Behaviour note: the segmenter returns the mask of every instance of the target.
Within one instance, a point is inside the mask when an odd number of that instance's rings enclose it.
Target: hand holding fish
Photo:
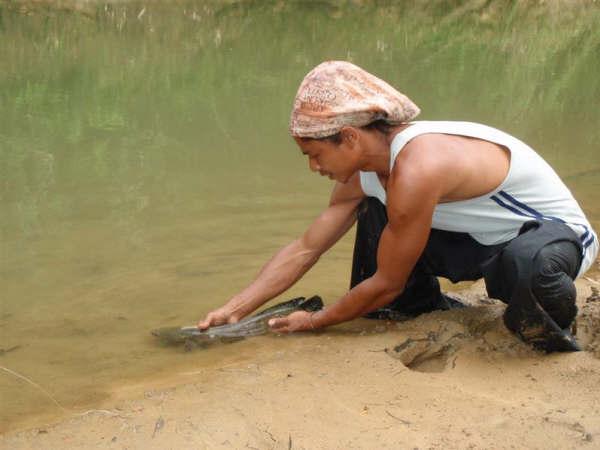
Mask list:
[[[172,327],[164,327],[152,330],[152,334],[167,344],[177,344],[184,343],[187,348],[191,348],[195,345],[204,346],[213,342],[230,342],[248,337],[266,334],[269,330],[269,323],[272,319],[276,320],[274,331],[279,332],[287,332],[310,329],[316,329],[315,324],[311,314],[323,308],[323,300],[318,296],[313,296],[309,298],[299,297],[276,304],[250,316],[238,316],[225,306],[209,313],[205,319],[194,326]],[[207,325],[207,329],[200,329],[202,325]],[[209,325],[212,323],[220,323],[220,325]],[[290,317],[293,322],[289,323]],[[281,320],[285,322],[276,322]]]
[[[269,319],[268,324],[272,331],[279,333],[286,333],[298,331],[308,331],[316,329],[313,323],[312,316],[315,312],[303,311],[297,311],[285,317]]]
[[[231,309],[225,305],[217,309],[208,313],[204,320],[198,321],[197,327],[202,330],[208,329],[209,327],[218,326],[220,325],[237,323],[240,318],[234,313],[232,313]]]

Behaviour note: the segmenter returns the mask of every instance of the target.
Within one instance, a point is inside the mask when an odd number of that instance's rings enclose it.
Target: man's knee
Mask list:
[[[542,248],[532,263],[534,268],[530,285],[533,293],[538,302],[561,328],[567,328],[573,321],[577,313],[576,298],[577,294],[573,279],[576,275],[578,256],[576,247],[568,242],[558,242]]]
[[[576,302],[576,290],[573,281],[578,269],[578,264],[580,260],[577,247],[568,241],[560,241],[543,246],[534,256],[531,252],[531,248],[519,245],[509,245],[503,250],[496,273],[495,280],[489,280],[488,291],[492,288],[496,297],[516,307],[530,308],[535,300],[561,328],[567,328],[575,317],[577,312]],[[497,272],[502,272],[500,277]]]
[[[573,232],[562,224],[546,223],[538,223],[527,228],[494,259],[487,264],[485,273],[488,292],[509,304],[504,315],[504,322],[509,329],[517,334],[525,341],[544,351],[576,351],[581,349],[571,334],[565,330],[571,324],[577,313],[574,281],[581,262],[581,246]]]

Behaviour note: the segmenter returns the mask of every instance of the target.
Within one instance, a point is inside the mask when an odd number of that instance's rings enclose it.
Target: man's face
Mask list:
[[[314,172],[319,172],[321,176],[327,176],[331,179],[345,183],[358,169],[356,165],[355,154],[353,150],[344,139],[338,144],[328,140],[303,140],[295,137],[295,139],[303,154],[308,157],[310,170]]]

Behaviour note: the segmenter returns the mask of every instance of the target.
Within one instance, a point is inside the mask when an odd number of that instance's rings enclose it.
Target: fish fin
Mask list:
[[[187,352],[191,351],[199,346],[197,342],[192,339],[186,339],[183,347],[184,351]]]
[[[203,349],[208,348],[212,341],[208,341],[203,339],[201,339],[190,338],[185,340],[184,345],[183,347],[185,352],[191,351],[197,349]]]
[[[237,336],[235,337],[221,337],[219,338],[221,342],[226,343],[231,343],[246,339],[242,336]]]
[[[283,306],[290,304],[294,305],[295,304],[303,302],[305,299],[305,297],[297,297],[280,303],[278,303],[259,312],[249,317],[252,318],[257,317],[257,316],[266,314],[270,314],[272,311],[280,309]]]

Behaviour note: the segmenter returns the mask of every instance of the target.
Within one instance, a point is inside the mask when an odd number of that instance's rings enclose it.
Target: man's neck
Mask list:
[[[382,177],[386,177],[389,175],[390,167],[390,154],[392,142],[396,135],[411,125],[409,124],[401,124],[391,129],[388,134],[378,133],[372,143],[365,157],[365,164],[361,170],[375,172]]]

